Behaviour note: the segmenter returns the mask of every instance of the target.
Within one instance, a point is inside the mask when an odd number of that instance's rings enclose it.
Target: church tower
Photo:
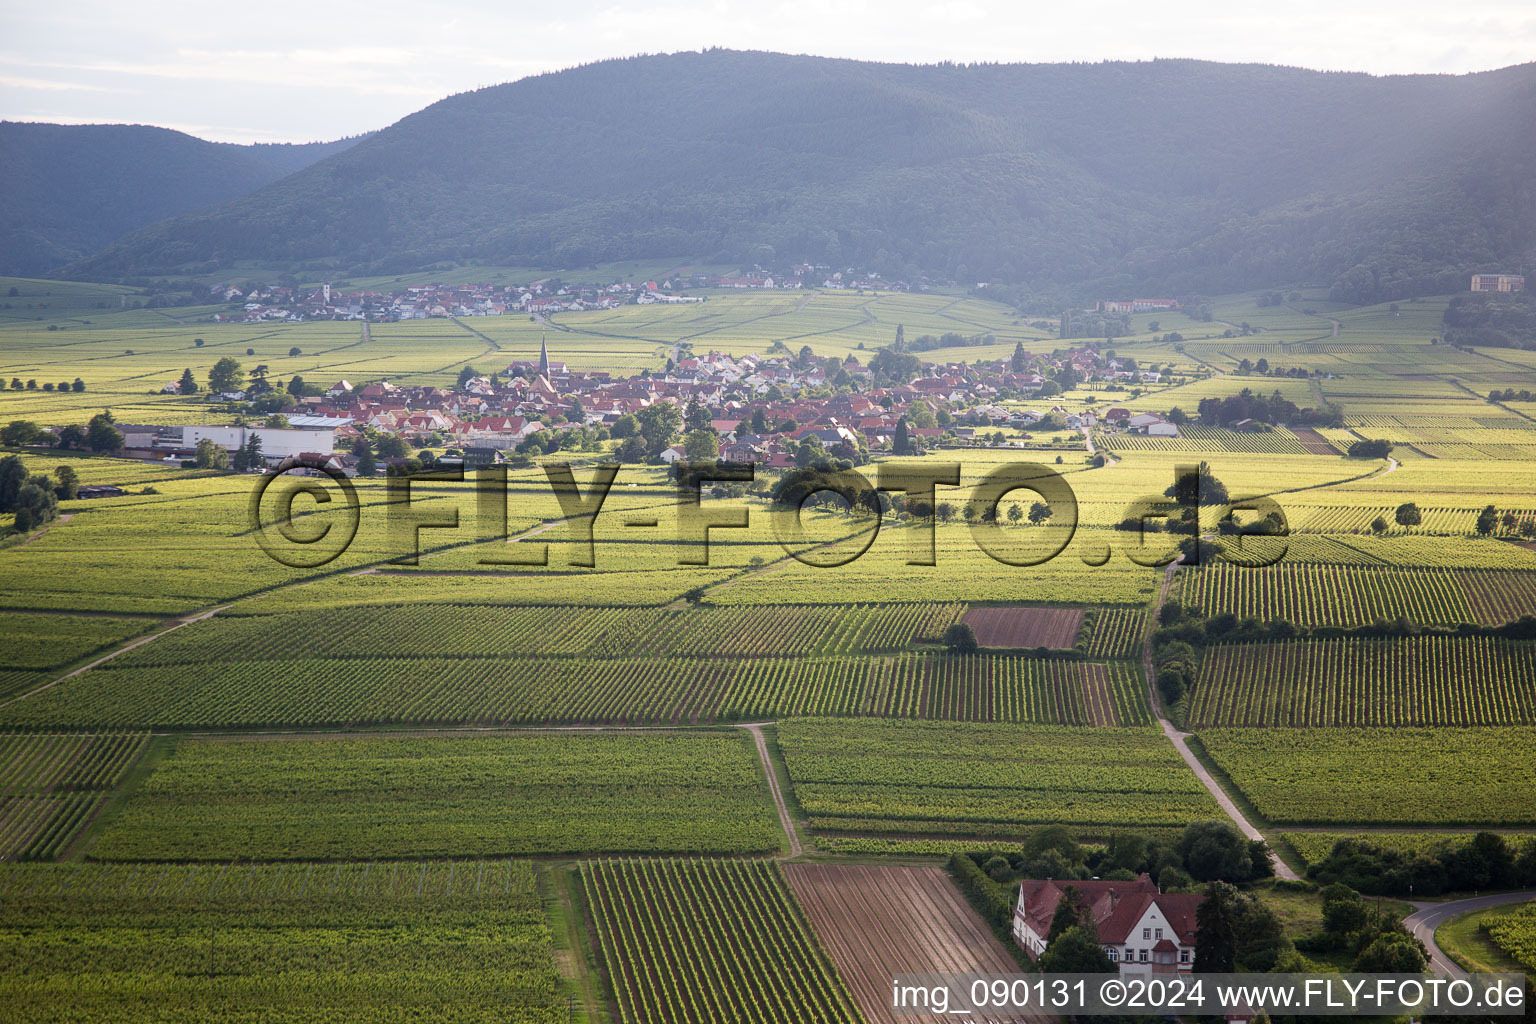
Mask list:
[[[547,337],[541,333],[541,349],[538,367],[538,374],[548,377],[550,367],[547,346]]]

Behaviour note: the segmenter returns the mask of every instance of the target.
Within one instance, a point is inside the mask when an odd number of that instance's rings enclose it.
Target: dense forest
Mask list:
[[[60,125],[0,121],[0,275],[45,276],[62,265],[91,255],[128,233],[158,221],[241,196],[350,146],[355,140],[299,145],[275,144],[239,145],[209,142],[169,129],[134,125]]]
[[[1297,282],[1331,286],[1339,299],[1363,302],[1464,289],[1471,270],[1521,270],[1536,253],[1535,136],[1520,128],[1536,108],[1536,64],[1473,75],[1386,77],[1180,60],[1101,64],[916,66],[715,50],[609,61],[449,97],[343,151],[242,198],[147,228],[69,269],[78,278],[211,270],[242,260],[333,268],[342,273],[395,273],[453,260],[572,268],[615,259],[676,256],[738,264],[808,262],[871,268],[894,278],[1018,285],[1028,292],[1207,294]]]

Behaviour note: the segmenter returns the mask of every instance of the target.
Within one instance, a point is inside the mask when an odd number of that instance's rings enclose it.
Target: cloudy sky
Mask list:
[[[1529,0],[1481,0],[1473,5],[1431,0],[1066,0],[877,0],[566,0],[562,3],[370,0],[367,4],[282,0],[256,5],[194,3],[183,0],[68,0],[60,4],[0,0],[0,119],[78,123],[158,124],[219,141],[305,141],[329,139],[382,127],[448,94],[603,58],[720,46],[904,62],[961,61],[1049,62],[1182,57],[1274,63],[1379,74],[1470,72],[1536,60],[1536,4]]]

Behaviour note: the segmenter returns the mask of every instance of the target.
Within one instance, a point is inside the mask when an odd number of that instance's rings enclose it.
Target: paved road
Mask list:
[[[1440,903],[1413,903],[1418,910],[1403,921],[1413,934],[1421,940],[1431,955],[1430,967],[1431,971],[1456,977],[1466,977],[1467,973],[1446,955],[1435,942],[1434,934],[1437,928],[1459,914],[1506,904],[1536,900],[1536,889],[1519,892],[1500,893]]]

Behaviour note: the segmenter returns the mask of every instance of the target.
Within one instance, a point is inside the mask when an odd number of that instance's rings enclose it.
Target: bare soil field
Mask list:
[[[982,647],[997,648],[1029,648],[1042,647],[1060,649],[1073,647],[1084,613],[1081,608],[1002,606],[971,608],[961,620],[973,628]]]
[[[783,873],[820,941],[869,1024],[896,1024],[914,1019],[895,1016],[890,1006],[892,975],[909,973],[969,973],[1014,974],[1021,972],[1014,958],[971,908],[942,869],[904,866],[804,864],[783,864]],[[1042,1021],[1049,1017],[1017,1018]]]
[[[1333,444],[1316,431],[1309,428],[1293,428],[1292,432],[1311,454],[1331,456],[1342,454]]]

